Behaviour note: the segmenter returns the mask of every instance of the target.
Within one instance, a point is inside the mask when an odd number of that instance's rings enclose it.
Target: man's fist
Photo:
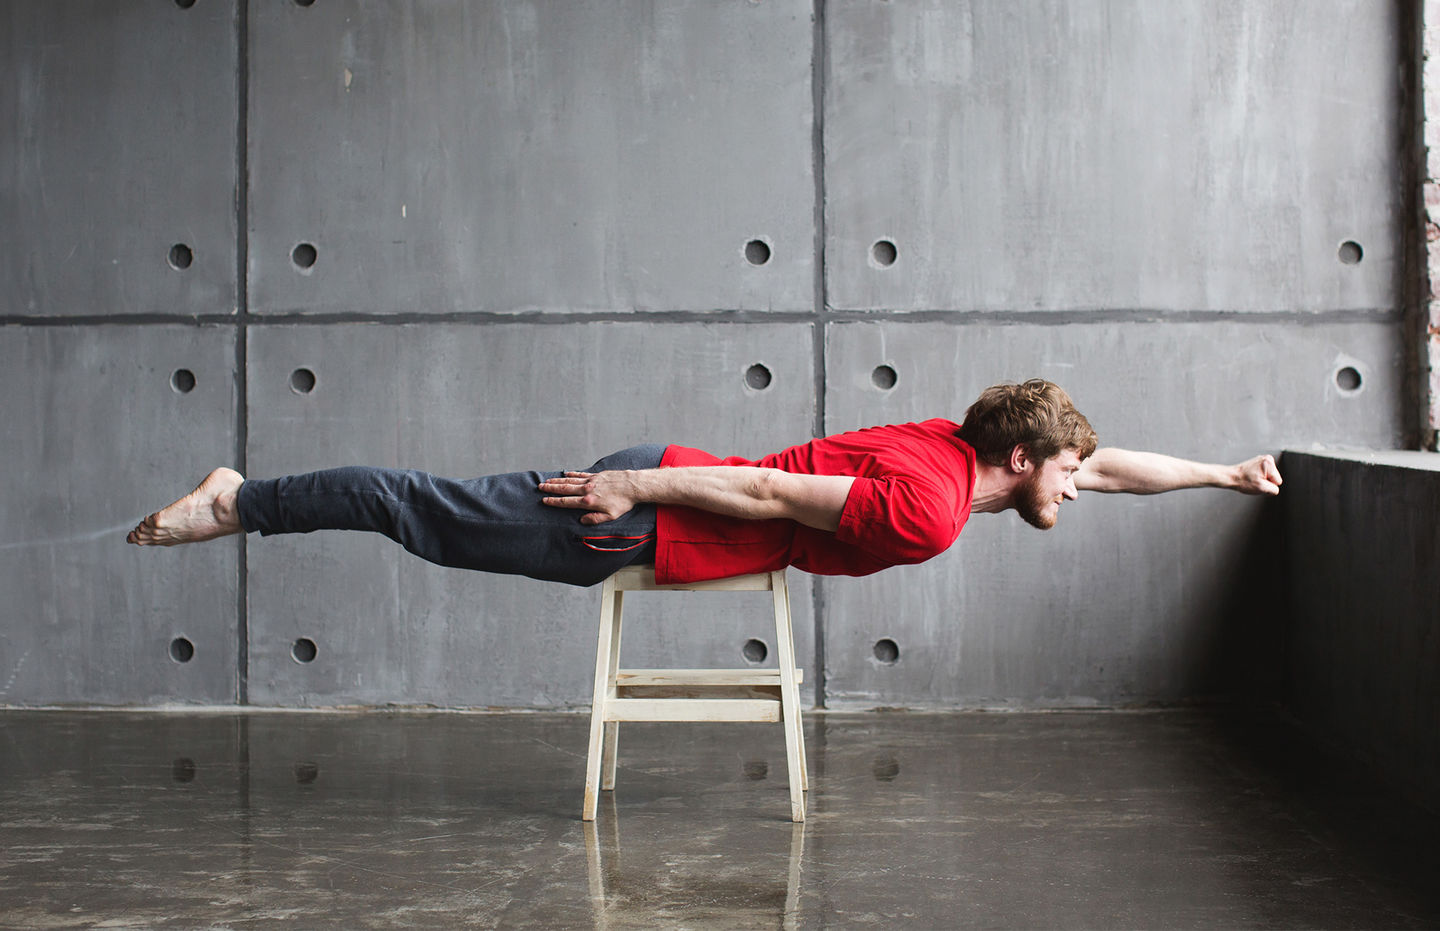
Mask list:
[[[1278,495],[1283,480],[1273,455],[1262,454],[1237,465],[1235,490],[1248,494]]]

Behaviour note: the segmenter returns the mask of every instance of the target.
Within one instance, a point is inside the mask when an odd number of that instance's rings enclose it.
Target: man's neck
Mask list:
[[[1010,507],[1016,480],[1015,476],[1006,468],[993,466],[977,460],[976,465],[976,474],[970,511],[982,513],[997,513]]]

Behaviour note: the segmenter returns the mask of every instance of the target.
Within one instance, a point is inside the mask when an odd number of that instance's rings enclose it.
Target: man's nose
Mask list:
[[[1067,480],[1063,492],[1065,498],[1073,501],[1078,499],[1078,491],[1072,478]]]

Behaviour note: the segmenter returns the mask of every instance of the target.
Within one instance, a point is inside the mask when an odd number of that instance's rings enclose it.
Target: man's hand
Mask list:
[[[1283,480],[1273,455],[1262,454],[1235,466],[1236,473],[1236,481],[1232,488],[1246,494],[1278,495]]]
[[[633,482],[627,480],[628,473],[624,471],[608,471],[597,473],[571,471],[558,478],[541,483],[536,487],[548,496],[541,499],[543,504],[555,507],[589,511],[579,518],[582,524],[593,525],[615,520],[627,513],[640,502]]]

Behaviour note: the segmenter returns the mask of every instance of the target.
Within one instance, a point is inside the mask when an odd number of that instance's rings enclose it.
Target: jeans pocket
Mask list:
[[[610,535],[583,537],[581,542],[589,549],[601,552],[626,552],[638,549],[655,540],[655,534],[652,532],[641,535]]]

